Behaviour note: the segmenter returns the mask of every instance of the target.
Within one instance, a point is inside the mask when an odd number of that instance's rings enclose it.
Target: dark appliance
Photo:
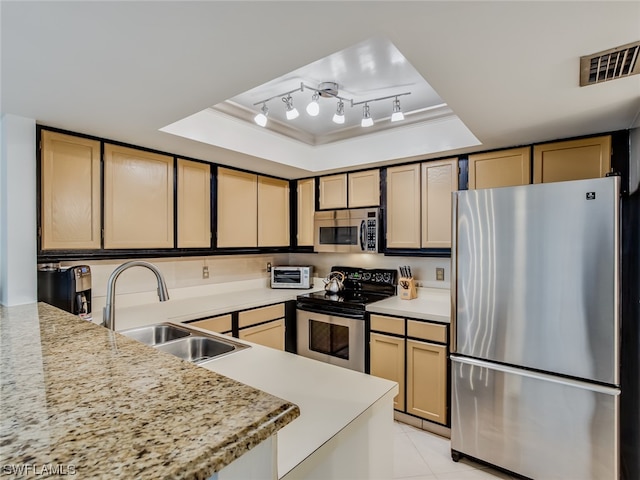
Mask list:
[[[297,354],[361,372],[365,372],[365,327],[366,305],[396,295],[396,270],[382,269],[363,269],[351,267],[334,266],[331,271],[344,273],[344,289],[337,294],[323,291],[299,295],[296,302],[297,314]]]
[[[66,267],[48,269],[38,269],[38,300],[50,304],[59,308],[87,319],[91,319],[91,289],[92,287],[90,266],[85,265]]]

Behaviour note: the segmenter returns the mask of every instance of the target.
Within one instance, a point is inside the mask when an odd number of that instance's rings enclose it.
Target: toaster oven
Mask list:
[[[271,288],[310,289],[312,286],[313,270],[313,266],[273,266],[271,272]]]

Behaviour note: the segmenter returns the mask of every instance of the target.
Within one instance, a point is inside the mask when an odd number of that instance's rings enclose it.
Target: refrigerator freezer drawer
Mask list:
[[[451,449],[531,478],[550,479],[619,479],[619,442],[618,438],[619,390],[594,384],[557,377],[466,358],[452,356],[452,384]]]

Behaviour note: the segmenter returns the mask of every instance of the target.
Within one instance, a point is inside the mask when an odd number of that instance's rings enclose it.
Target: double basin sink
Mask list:
[[[250,346],[228,339],[224,339],[195,330],[183,325],[180,326],[166,322],[120,331],[121,334],[162,351],[169,353],[182,359],[197,364],[225,355],[239,351]]]

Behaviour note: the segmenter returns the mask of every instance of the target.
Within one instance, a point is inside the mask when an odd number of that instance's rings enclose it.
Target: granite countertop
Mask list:
[[[451,307],[451,301],[450,290],[446,289],[426,288],[417,288],[417,298],[410,300],[402,300],[399,295],[367,305],[366,310],[369,312],[411,318],[426,320],[442,323],[450,323]]]
[[[193,365],[43,303],[0,308],[0,404],[0,463],[5,474],[7,466],[34,465],[42,469],[52,465],[71,470],[81,478],[145,478],[206,479],[295,419],[301,413],[296,405],[209,370]]]

